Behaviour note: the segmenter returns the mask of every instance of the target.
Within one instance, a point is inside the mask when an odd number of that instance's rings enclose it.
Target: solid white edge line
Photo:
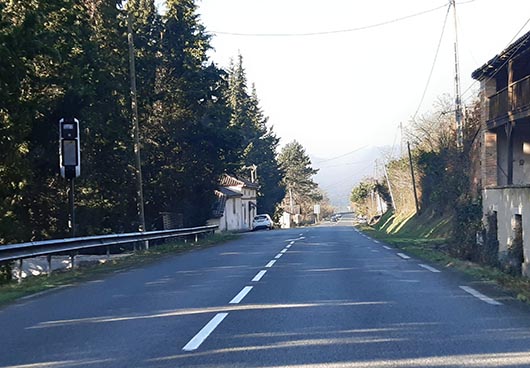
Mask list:
[[[441,271],[435,268],[425,264],[419,264],[419,266],[431,272],[436,273],[440,273]]]
[[[502,303],[495,300],[485,295],[470,287],[466,286],[460,286],[461,289],[475,297],[491,305],[503,305]]]
[[[250,281],[255,282],[256,282],[260,281],[263,276],[264,276],[267,271],[266,270],[262,270],[256,274],[256,276]]]
[[[276,260],[272,260],[264,267],[268,268],[272,267],[276,262]]]
[[[247,294],[252,290],[253,286],[246,286],[228,303],[231,304],[236,304],[240,303]]]
[[[280,253],[276,255],[275,258],[275,259],[279,259],[283,254],[284,253]]]
[[[229,313],[219,313],[211,320],[184,346],[182,350],[187,351],[192,351],[197,349],[215,329],[226,317]]]
[[[403,253],[397,253],[398,256],[404,259],[409,259],[412,258],[407,255]]]

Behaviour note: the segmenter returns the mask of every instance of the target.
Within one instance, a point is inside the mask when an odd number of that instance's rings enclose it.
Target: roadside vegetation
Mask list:
[[[360,225],[359,228],[370,236],[383,242],[391,245],[413,256],[430,261],[442,268],[457,270],[485,283],[494,284],[502,288],[512,296],[530,305],[530,279],[511,275],[496,267],[456,257],[451,252],[451,226],[452,218],[443,216],[435,218],[430,215],[413,216],[408,218],[398,218],[390,211],[382,217],[378,223],[373,225]]]
[[[129,256],[117,259],[105,260],[105,256],[102,256],[102,262],[78,265],[74,270],[60,270],[54,271],[51,275],[31,276],[26,278],[20,283],[15,280],[8,281],[0,284],[0,306],[10,303],[24,297],[28,297],[35,294],[48,291],[97,279],[118,272],[140,267],[175,254],[193,249],[198,249],[220,244],[232,240],[237,239],[240,235],[233,233],[222,233],[200,239],[197,243],[191,242],[185,242],[181,240],[153,246],[148,251],[138,251],[130,254]]]
[[[478,150],[480,146],[477,137],[480,129],[479,106],[477,100],[468,106],[464,126],[462,147],[456,144],[455,118],[451,101],[443,96],[434,106],[433,111],[410,122],[405,132],[405,138],[411,147],[410,158],[408,152],[398,157],[389,157],[385,167],[385,175],[380,178],[367,178],[352,190],[351,201],[355,210],[368,216],[373,221],[361,228],[372,236],[418,257],[432,261],[442,266],[458,269],[481,280],[493,282],[512,292],[519,299],[530,303],[530,280],[522,278],[520,271],[500,262],[498,258],[498,240],[488,232],[491,225],[483,223],[482,212]],[[389,211],[382,216],[376,216],[377,210],[373,198],[376,193],[388,204]]]
[[[257,90],[247,79],[241,54],[225,69],[218,68],[209,57],[211,37],[198,17],[196,0],[167,0],[165,14],[158,13],[154,0],[104,1],[71,2],[64,0],[0,1],[0,190],[0,245],[68,237],[68,182],[59,175],[58,140],[58,120],[74,117],[80,120],[81,176],[75,180],[76,216],[76,234],[81,236],[138,231],[136,179],[129,69],[128,20],[134,35],[137,92],[146,230],[162,229],[163,212],[173,214],[182,219],[182,227],[201,226],[210,218],[219,179],[224,173],[239,176],[248,175],[248,167],[257,165],[260,185],[257,201],[261,211],[272,213],[285,195],[277,155],[279,140],[261,108]]]

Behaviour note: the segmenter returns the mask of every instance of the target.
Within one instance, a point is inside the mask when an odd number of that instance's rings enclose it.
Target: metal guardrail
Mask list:
[[[70,257],[74,256],[73,252],[87,249],[142,242],[153,240],[158,240],[196,235],[196,241],[199,234],[212,233],[219,227],[216,225],[198,227],[145,232],[141,232],[84,237],[70,238],[22,243],[0,246],[0,262],[6,262],[41,256],[47,256],[72,253]]]

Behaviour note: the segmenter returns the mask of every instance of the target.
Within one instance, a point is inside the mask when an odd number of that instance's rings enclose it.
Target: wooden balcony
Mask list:
[[[524,78],[515,82],[493,95],[489,99],[489,112],[487,124],[490,129],[503,125],[510,121],[530,116],[530,75]]]

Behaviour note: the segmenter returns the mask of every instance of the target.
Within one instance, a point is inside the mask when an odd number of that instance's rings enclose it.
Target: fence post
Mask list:
[[[47,255],[47,259],[48,269],[47,276],[49,277],[52,273],[52,255]]]

